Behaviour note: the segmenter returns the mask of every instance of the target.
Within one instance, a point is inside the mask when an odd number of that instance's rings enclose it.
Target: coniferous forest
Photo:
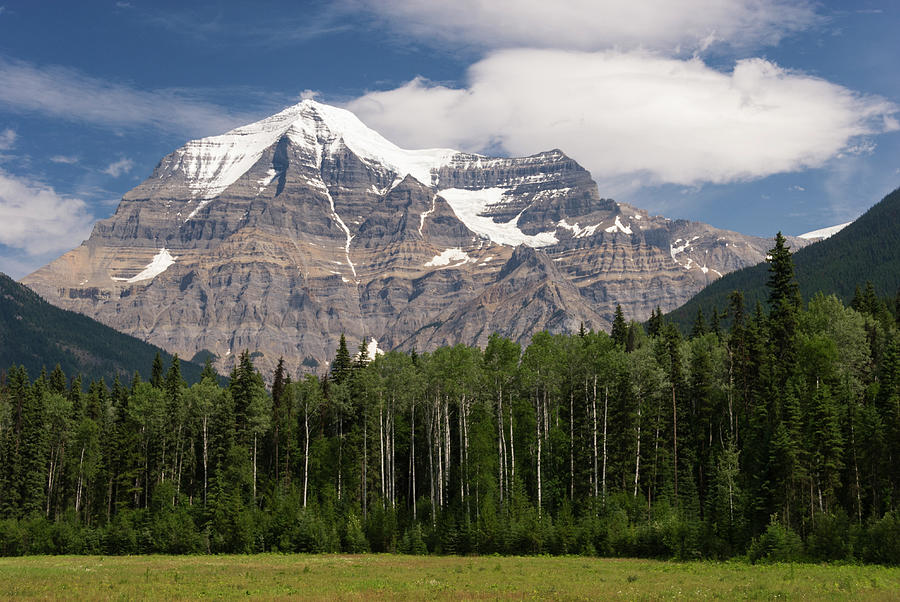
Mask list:
[[[146,377],[136,374],[130,382],[85,382],[58,369],[36,375],[10,367],[0,389],[0,554],[85,553],[355,552],[569,554],[679,558],[726,558],[745,554],[752,561],[810,559],[900,563],[900,300],[880,298],[871,287],[862,288],[849,307],[833,296],[799,297],[790,253],[779,234],[769,260],[768,304],[746,307],[739,291],[732,294],[726,315],[698,316],[688,337],[656,311],[646,328],[617,314],[612,333],[537,334],[526,348],[496,335],[484,350],[458,345],[420,354],[391,352],[369,361],[363,344],[355,353],[342,338],[328,373],[291,378],[281,368],[264,380],[245,351],[224,388],[208,365],[204,379],[188,388],[176,357],[167,367],[158,357]]]

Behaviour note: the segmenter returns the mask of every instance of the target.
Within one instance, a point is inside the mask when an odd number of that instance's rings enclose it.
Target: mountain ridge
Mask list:
[[[260,367],[268,370],[282,355],[295,366],[327,363],[342,332],[352,339],[376,339],[383,349],[396,348],[441,316],[449,318],[445,335],[427,335],[426,340],[473,343],[462,307],[493,308],[490,321],[501,327],[501,334],[523,341],[544,327],[559,330],[581,322],[594,329],[608,329],[617,303],[630,318],[641,319],[657,306],[674,308],[723,273],[762,261],[771,241],[684,220],[669,220],[603,197],[588,171],[558,149],[518,158],[490,157],[447,149],[403,150],[364,126],[351,112],[306,100],[271,117],[217,136],[189,142],[164,158],[148,179],[124,195],[113,217],[98,222],[86,243],[22,279],[52,303],[90,315],[105,323],[189,357],[204,348],[215,354],[219,371],[228,371],[235,353],[245,348],[261,352]],[[510,286],[501,272],[520,244],[540,250],[553,269],[536,262],[526,288]],[[517,318],[534,301],[533,321]]]
[[[58,308],[48,303],[28,287],[19,284],[7,275],[0,273],[0,370],[5,370],[12,365],[23,365],[33,378],[45,367],[49,373],[57,363],[70,378],[80,374],[89,380],[103,379],[110,385],[116,376],[128,383],[136,370],[148,377],[156,352],[160,354],[166,364],[171,363],[171,355],[158,347],[144,342],[100,323],[84,315]],[[199,381],[202,367],[181,357],[181,374],[190,382]]]
[[[807,300],[818,291],[836,295],[846,302],[851,299],[857,287],[871,280],[879,294],[893,296],[900,288],[900,188],[896,188],[859,217],[829,237],[803,248],[793,250],[795,273],[802,294]],[[768,264],[761,264],[736,271],[713,283],[688,301],[668,314],[669,318],[685,329],[689,328],[700,307],[707,316],[715,306],[720,312],[728,308],[728,297],[734,289],[744,292],[746,306],[751,307],[758,301],[765,304],[768,295],[766,284],[768,277]]]

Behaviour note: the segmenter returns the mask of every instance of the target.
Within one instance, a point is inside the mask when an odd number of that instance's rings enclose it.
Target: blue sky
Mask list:
[[[159,159],[185,142],[266,116],[307,96],[348,107],[392,141],[409,148],[435,146],[517,155],[560,147],[592,171],[602,194],[670,217],[693,219],[751,234],[799,233],[853,219],[900,183],[900,35],[900,3],[889,0],[810,2],[803,0],[650,0],[627,3],[610,0],[459,0],[451,4],[410,0],[337,0],[333,2],[213,2],[0,0],[0,270],[19,278],[81,242],[95,221],[112,215],[121,195],[148,176]]]

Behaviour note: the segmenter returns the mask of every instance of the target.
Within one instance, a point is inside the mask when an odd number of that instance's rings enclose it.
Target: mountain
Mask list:
[[[191,141],[162,160],[148,179],[124,196],[113,217],[97,223],[88,241],[22,280],[52,303],[85,314],[122,331],[187,357],[206,352],[216,355],[219,370],[228,370],[240,349],[258,350],[257,365],[268,371],[282,355],[291,368],[315,367],[331,358],[342,331],[351,341],[375,338],[379,347],[428,349],[442,343],[481,343],[491,328],[522,342],[541,329],[609,328],[617,302],[629,318],[644,319],[654,307],[675,308],[724,273],[760,262],[772,242],[694,222],[666,219],[603,197],[587,171],[558,149],[520,158],[496,158],[444,149],[404,150],[372,131],[348,111],[307,100],[266,119],[217,136]]]
[[[59,309],[40,298],[35,292],[0,273],[0,369],[5,370],[12,365],[24,365],[31,377],[36,377],[44,366],[49,372],[58,363],[69,378],[81,373],[86,380],[104,379],[110,385],[117,374],[125,382],[130,382],[135,370],[148,378],[156,352],[160,353],[166,366],[171,363],[171,356],[161,349],[115,330],[81,314]],[[199,381],[202,367],[193,363],[181,361],[182,375],[190,382]]]
[[[802,294],[807,300],[818,291],[836,295],[846,301],[851,299],[857,287],[871,281],[879,294],[893,296],[900,288],[900,187],[872,207],[863,215],[828,238],[796,251],[793,257],[796,277]],[[762,264],[731,273],[708,286],[687,303],[669,314],[669,318],[687,329],[692,324],[700,307],[708,317],[713,307],[723,310],[728,306],[728,297],[733,290],[744,291],[746,305],[751,311],[757,300],[765,304],[768,294],[766,284],[768,277],[768,264]]]

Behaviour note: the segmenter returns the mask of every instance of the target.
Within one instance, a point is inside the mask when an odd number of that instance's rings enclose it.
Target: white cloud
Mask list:
[[[21,61],[0,58],[0,106],[14,111],[42,113],[49,116],[114,128],[149,127],[181,135],[202,136],[220,133],[238,125],[252,121],[256,116],[233,114],[220,107],[197,98],[182,90],[141,90],[125,85],[94,78],[75,70],[55,66],[40,67]]]
[[[109,163],[108,167],[102,172],[116,178],[121,176],[130,172],[134,166],[134,163],[131,159],[123,158],[110,164]]]
[[[57,155],[49,157],[49,160],[54,163],[61,164],[74,164],[78,163],[79,159],[77,156]]]
[[[57,253],[71,249],[88,236],[93,220],[83,200],[60,195],[53,188],[41,183],[12,175],[0,170],[0,244],[22,251],[28,255],[34,256],[53,252]]]
[[[364,122],[405,147],[449,146],[474,151],[500,146],[511,154],[524,155],[559,147],[588,168],[598,180],[627,177],[645,184],[668,183],[694,185],[706,182],[725,183],[818,166],[854,144],[859,137],[894,129],[896,106],[880,98],[862,95],[822,79],[784,69],[764,59],[740,59],[730,73],[714,70],[699,59],[678,60],[647,52],[536,50],[497,51],[469,68],[466,88],[450,88],[418,78],[395,90],[369,93],[347,104]]]
[[[646,0],[634,1],[610,0],[518,0],[514,3],[491,0],[458,0],[454,2],[423,2],[419,0],[357,0],[357,4],[380,18],[380,25],[426,41],[486,48],[530,47],[596,50],[612,48],[670,50],[679,47],[701,51],[715,42],[723,42],[735,47],[777,43],[784,36],[808,27],[819,20],[811,0]]]
[[[18,136],[14,130],[7,128],[7,129],[0,131],[0,150],[8,150],[12,149]]]

